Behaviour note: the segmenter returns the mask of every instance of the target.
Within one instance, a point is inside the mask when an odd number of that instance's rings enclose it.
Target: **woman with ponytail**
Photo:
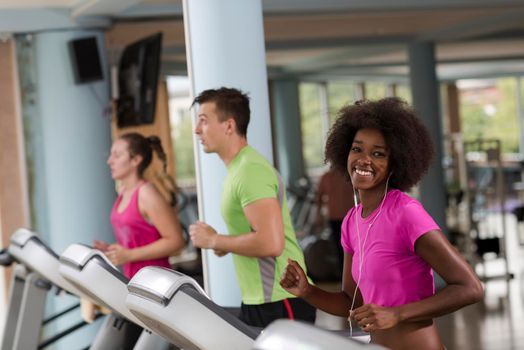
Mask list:
[[[168,257],[178,252],[183,248],[184,244],[181,228],[176,213],[165,199],[152,184],[144,180],[143,175],[152,160],[154,151],[163,163],[166,171],[167,160],[159,138],[155,136],[145,137],[137,133],[128,133],[121,136],[113,143],[110,156],[107,161],[111,171],[112,178],[119,181],[118,196],[111,212],[111,222],[117,242],[112,244],[96,240],[94,246],[105,253],[112,263],[123,268],[123,273],[130,279],[141,267],[149,266],[170,267]]]

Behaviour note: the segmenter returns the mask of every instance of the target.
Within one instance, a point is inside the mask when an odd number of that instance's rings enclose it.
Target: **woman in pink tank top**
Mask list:
[[[112,144],[111,153],[107,161],[111,170],[112,178],[119,181],[119,194],[111,212],[111,222],[117,242],[112,244],[96,240],[94,246],[105,253],[108,258],[117,266],[121,266],[126,277],[131,278],[137,271],[146,266],[156,266],[169,267],[168,257],[180,251],[184,245],[181,229],[176,213],[154,186],[143,179],[144,172],[151,162],[154,150],[165,165],[166,157],[163,151],[158,137],[152,136],[147,138],[137,133],[129,133],[121,136]]]
[[[418,201],[403,193],[419,182],[429,166],[433,153],[432,141],[427,130],[406,103],[396,98],[387,98],[373,102],[364,101],[342,108],[327,140],[325,156],[335,170],[346,174],[355,191],[355,206],[349,210],[342,224],[341,244],[344,249],[343,283],[341,292],[328,292],[309,284],[303,270],[291,260],[283,273],[280,284],[288,291],[327,312],[348,318],[371,336],[371,341],[391,349],[413,349],[442,350],[443,345],[433,319],[480,300],[483,295],[482,285],[470,266],[447,240],[437,225]],[[446,286],[435,293],[433,275],[433,269],[445,280]],[[361,201],[357,206],[357,192]]]

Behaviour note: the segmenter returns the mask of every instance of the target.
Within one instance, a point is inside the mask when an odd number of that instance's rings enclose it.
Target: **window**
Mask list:
[[[332,125],[336,119],[338,111],[344,106],[352,104],[355,102],[356,90],[355,83],[344,81],[328,82],[328,103],[329,109],[330,125]]]
[[[299,83],[299,98],[301,118],[302,145],[305,164],[307,169],[319,167],[323,165],[323,141],[322,128],[320,114],[320,91],[318,83]]]
[[[483,80],[462,80],[458,82],[460,97],[460,109],[462,129],[464,140],[471,140],[479,138],[491,138],[500,139],[502,143],[501,146],[503,153],[517,153],[519,150],[519,130],[517,118],[516,95],[516,78],[499,78],[501,79]]]
[[[377,82],[365,83],[354,81],[346,81],[338,80],[325,83],[313,82],[304,82],[299,84],[299,93],[301,117],[302,146],[306,169],[306,171],[309,175],[313,175],[324,166],[324,151],[326,134],[331,126],[336,120],[338,111],[343,107],[354,103],[358,99],[357,94],[363,87],[366,92],[366,98],[374,100],[386,97],[388,90],[388,84],[384,82]],[[410,103],[411,99],[410,90],[408,86],[400,84],[396,86],[396,94]],[[326,91],[327,107],[327,113],[322,112],[324,97],[320,95]]]
[[[406,84],[397,84],[396,87],[395,92],[396,96],[402,99],[408,103],[410,105],[412,105],[412,99],[410,86]]]
[[[383,98],[387,96],[386,84],[385,84],[381,82],[370,82],[365,84],[365,91],[366,95],[365,98],[369,100],[377,100]]]
[[[167,80],[169,96],[169,105],[171,129],[175,159],[175,171],[177,184],[182,187],[195,185],[195,168],[193,146],[193,129],[190,110],[191,103],[189,81],[187,77],[183,76],[169,76]]]

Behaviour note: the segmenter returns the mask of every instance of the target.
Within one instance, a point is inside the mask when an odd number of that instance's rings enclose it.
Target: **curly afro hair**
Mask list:
[[[347,159],[354,137],[358,130],[367,128],[378,129],[383,135],[390,151],[389,166],[392,173],[389,183],[390,187],[406,191],[419,182],[422,177],[426,172],[434,156],[434,151],[432,141],[428,131],[411,107],[404,101],[398,98],[390,97],[374,101],[358,101],[353,105],[345,106],[338,112],[336,121],[330,130],[326,144],[325,153],[325,161],[330,163],[333,169],[349,175],[347,171]]]

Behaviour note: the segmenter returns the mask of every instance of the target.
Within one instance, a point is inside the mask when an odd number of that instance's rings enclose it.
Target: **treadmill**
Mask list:
[[[37,234],[27,229],[19,229],[11,236],[11,244],[9,247],[9,253],[19,262],[23,264],[31,270],[37,272],[48,281],[60,288],[72,294],[79,296],[86,297],[81,291],[62,277],[58,272],[59,266],[59,256],[41,240]]]
[[[249,326],[227,311],[210,300],[195,280],[176,271],[158,267],[144,267],[132,278],[127,286],[128,292],[125,302],[131,313],[139,319],[151,329],[184,350],[247,350],[251,349],[260,331]]]
[[[164,350],[173,348],[169,342],[150,331],[148,326],[130,312],[125,305],[125,298],[127,294],[127,286],[128,280],[105,256],[102,252],[82,244],[72,244],[60,255],[59,274],[97,304],[114,311],[106,321],[106,326],[97,335],[90,349],[97,350],[128,348],[144,350]],[[144,328],[137,341],[136,328],[133,324]]]
[[[282,319],[273,322],[267,327],[257,339],[252,349],[255,350],[283,350],[296,349],[319,350],[374,350],[385,349],[384,347],[374,344],[368,344],[346,337],[337,334],[299,321],[294,321]]]
[[[292,349],[325,350],[340,349],[347,350],[370,349],[384,349],[380,346],[367,344],[299,321],[277,320],[262,331],[249,326],[210,300],[195,280],[179,272],[159,267],[144,267],[129,282],[126,303],[130,311],[151,329],[185,350],[287,350]]]
[[[39,346],[41,325],[45,323],[43,319],[47,293],[53,286],[75,295],[82,296],[80,292],[58,274],[58,256],[45,244],[41,240],[38,235],[28,229],[20,228],[11,237],[11,241],[7,251],[10,257],[20,264],[14,265],[12,281],[9,294],[9,301],[4,330],[4,335],[0,349],[35,349]],[[48,344],[86,324],[85,321],[75,325],[44,343]],[[66,310],[63,314],[76,308],[78,305]]]

